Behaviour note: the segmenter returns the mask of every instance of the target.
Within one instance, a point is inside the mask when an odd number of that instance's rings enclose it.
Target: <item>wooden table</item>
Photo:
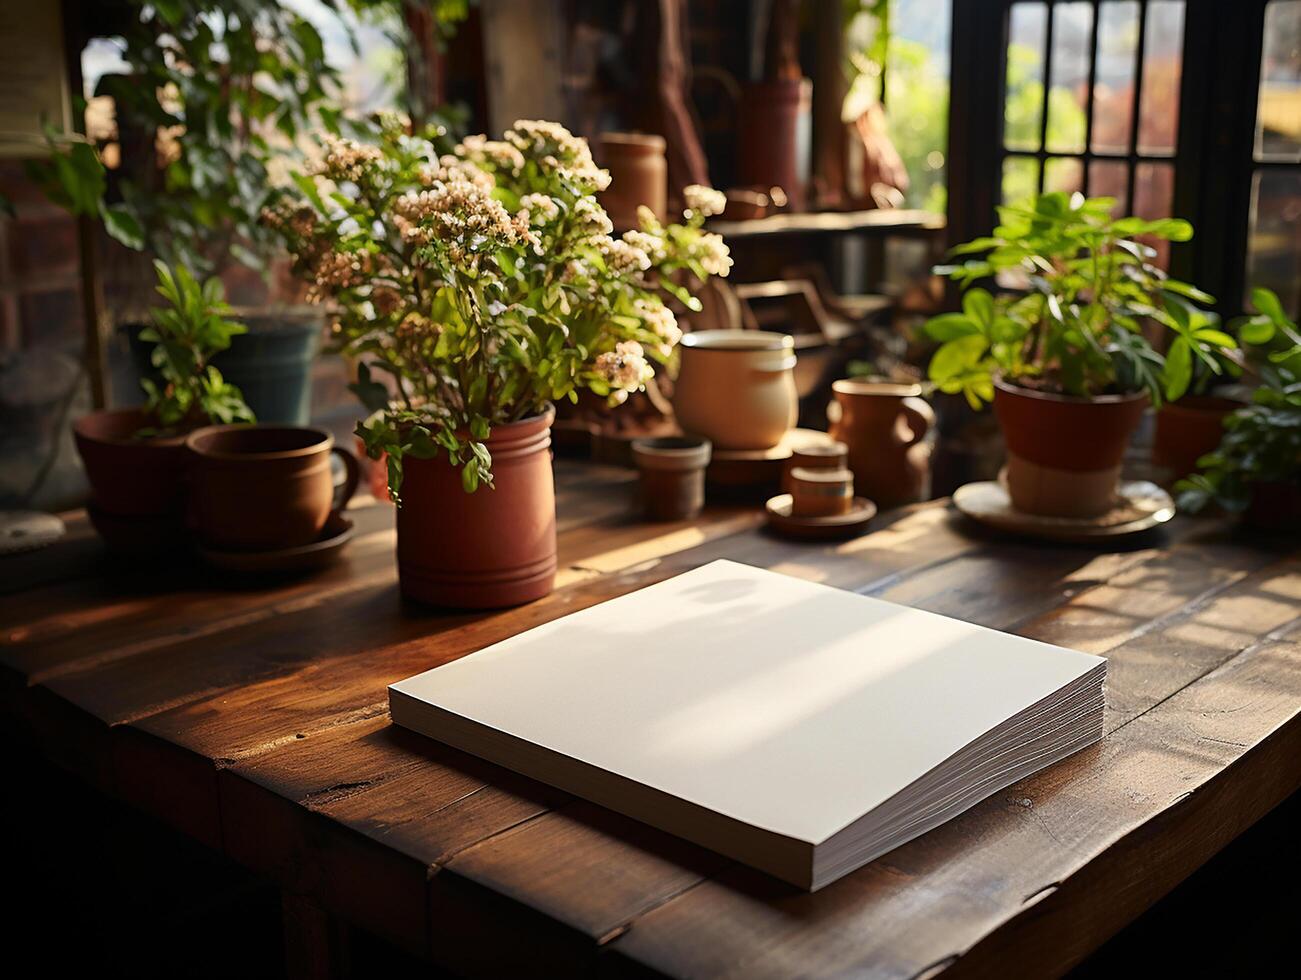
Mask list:
[[[557,592],[532,606],[486,615],[448,615],[404,607],[396,591],[391,508],[376,504],[355,509],[360,531],[342,564],[315,577],[260,590],[234,588],[183,562],[143,570],[109,562],[82,523],[61,547],[0,564],[4,704],[47,754],[98,786],[277,880],[303,910],[323,909],[447,967],[470,973],[600,973],[747,977],[864,973],[898,977],[1002,973],[1013,956],[1018,975],[1053,974],[1077,962],[1301,785],[1301,553],[1292,545],[1239,537],[1221,522],[1184,520],[1117,550],[1049,546],[992,537],[962,523],[943,501],[896,512],[865,538],[833,545],[793,544],[766,535],[753,509],[712,510],[693,525],[645,525],[630,515],[628,472],[563,462],[558,465],[562,575]],[[815,894],[805,894],[685,842],[399,730],[386,717],[386,684],[554,617],[645,585],[720,555],[1110,657],[1105,740],[991,798],[960,817]]]

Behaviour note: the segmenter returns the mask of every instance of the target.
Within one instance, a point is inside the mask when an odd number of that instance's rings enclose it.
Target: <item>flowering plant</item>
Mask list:
[[[431,458],[443,452],[460,468],[467,493],[493,480],[486,442],[492,428],[544,412],[549,403],[587,388],[617,404],[655,375],[652,362],[666,363],[681,335],[670,301],[700,309],[682,282],[727,274],[732,261],[720,236],[702,231],[703,220],[721,209],[724,195],[705,187],[687,188],[685,223],[664,225],[643,208],[639,228],[614,239],[610,220],[595,197],[611,180],[593,161],[587,143],[553,122],[517,121],[500,142],[474,135],[440,154],[439,133],[410,134],[404,121],[386,114],[368,142],[325,136],[320,166],[294,178],[299,194],[284,198],[263,219],[284,235],[299,273],[309,281],[315,298],[336,301],[338,349],[360,358],[355,392],[375,414],[357,429],[373,459],[387,454],[390,492],[397,500],[404,457]],[[385,372],[390,384],[379,383],[374,372]]]

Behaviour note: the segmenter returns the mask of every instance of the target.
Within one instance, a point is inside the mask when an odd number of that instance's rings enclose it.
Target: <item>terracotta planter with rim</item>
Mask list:
[[[1221,397],[1188,395],[1175,402],[1164,405],[1157,412],[1152,454],[1153,464],[1171,471],[1173,479],[1178,479],[1196,471],[1198,458],[1217,449],[1224,434],[1223,422],[1228,415],[1242,406],[1243,402]]]
[[[412,600],[448,608],[498,608],[522,604],[543,597],[553,589],[557,564],[555,497],[549,446],[554,410],[549,407],[544,414],[494,428],[486,444],[491,455],[495,489],[482,486],[472,494],[462,489],[461,470],[442,456],[426,460],[407,457],[403,461],[402,505],[397,512],[397,549],[401,592]]]
[[[686,334],[680,345],[680,371],[675,383],[673,405],[678,424],[685,432],[707,438],[717,450],[765,450],[775,447],[796,422],[798,414],[798,395],[793,374],[796,362],[793,337],[785,334],[750,330],[711,330]]]
[[[145,554],[174,550],[186,544],[184,521],[184,483],[188,460],[183,435],[137,439],[136,432],[152,423],[142,408],[99,411],[82,417],[73,422],[74,441],[86,470],[92,493],[89,509],[94,526],[109,545],[122,552]]]
[[[1006,483],[1014,507],[1022,512],[1048,516],[1086,518],[1101,515],[1114,505],[1124,452],[1130,437],[1140,421],[1149,401],[1145,392],[1085,398],[1057,395],[1027,389],[997,380],[993,407],[1003,432],[1007,450]]]

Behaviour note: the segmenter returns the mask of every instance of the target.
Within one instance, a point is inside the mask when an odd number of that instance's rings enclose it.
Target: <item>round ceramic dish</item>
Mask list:
[[[1000,482],[986,481],[961,486],[953,495],[954,505],[961,513],[981,523],[1006,532],[1060,541],[1083,542],[1119,537],[1151,529],[1167,522],[1174,516],[1175,508],[1170,495],[1155,484],[1144,481],[1122,482],[1119,487],[1119,499],[1109,511],[1093,518],[1071,518],[1043,516],[1019,512],[1013,508],[1006,488]]]
[[[765,505],[769,528],[784,536],[805,540],[828,540],[854,537],[866,531],[869,523],[877,512],[877,507],[872,501],[859,497],[854,498],[848,511],[841,514],[817,517],[800,517],[792,515],[792,498],[790,494],[781,494],[769,499]]]
[[[207,563],[221,570],[243,574],[279,574],[311,571],[325,566],[336,560],[355,532],[353,522],[340,514],[332,514],[316,540],[306,545],[264,552],[224,552],[199,547],[198,552]]]

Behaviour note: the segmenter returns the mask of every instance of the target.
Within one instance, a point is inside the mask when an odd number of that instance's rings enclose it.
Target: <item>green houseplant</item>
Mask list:
[[[1237,328],[1244,343],[1266,350],[1259,366],[1261,381],[1250,403],[1231,413],[1224,421],[1224,435],[1218,447],[1199,461],[1203,470],[1176,484],[1180,508],[1196,512],[1213,502],[1232,513],[1244,513],[1248,522],[1266,529],[1301,529],[1301,336],[1296,323],[1286,315],[1277,296],[1266,288],[1256,288],[1252,293],[1252,302],[1258,312],[1240,321]]]
[[[429,133],[411,134],[407,121],[390,114],[380,118],[369,142],[325,137],[320,167],[295,177],[295,189],[264,216],[283,236],[315,297],[334,303],[337,347],[361,360],[355,391],[374,414],[357,429],[371,457],[387,459],[390,492],[401,502],[398,518],[401,586],[409,596],[447,606],[511,605],[549,592],[554,574],[554,502],[548,455],[551,403],[585,388],[616,403],[642,387],[671,356],[680,334],[670,301],[699,308],[681,281],[726,273],[731,263],[721,238],[700,230],[705,217],[722,207],[721,193],[692,187],[684,225],[665,225],[643,212],[641,228],[612,239],[610,220],[595,198],[610,178],[593,163],[587,144],[553,122],[520,121],[499,141],[470,136],[445,153]]]
[[[110,543],[132,551],[166,550],[182,543],[182,479],[185,458],[184,439],[188,432],[203,425],[255,420],[238,389],[227,382],[209,361],[245,328],[227,318],[228,311],[216,278],[200,284],[183,265],[173,270],[157,260],[158,291],[167,304],[153,311],[153,323],[146,331],[161,380],[143,382],[147,399],[143,407],[100,411],[75,420],[73,434],[93,492],[89,509],[96,526]]]
[[[1007,479],[1014,506],[1026,512],[1068,517],[1090,517],[1105,511],[1114,500],[1125,445],[1147,404],[1180,397],[1192,383],[1195,362],[1213,374],[1223,373],[1235,341],[1203,307],[1213,299],[1193,286],[1170,277],[1154,263],[1155,250],[1143,240],[1185,241],[1193,235],[1191,225],[1178,219],[1111,218],[1114,199],[1048,192],[1021,204],[999,208],[1000,222],[991,235],[956,247],[953,254],[970,258],[941,270],[963,286],[962,311],[935,316],[925,324],[926,333],[941,344],[930,361],[929,378],[941,391],[963,394],[974,408],[992,400],[1008,449]],[[975,283],[997,276],[1011,277],[1021,289],[995,295]],[[1171,342],[1163,355],[1148,338],[1155,329],[1169,333]]]

